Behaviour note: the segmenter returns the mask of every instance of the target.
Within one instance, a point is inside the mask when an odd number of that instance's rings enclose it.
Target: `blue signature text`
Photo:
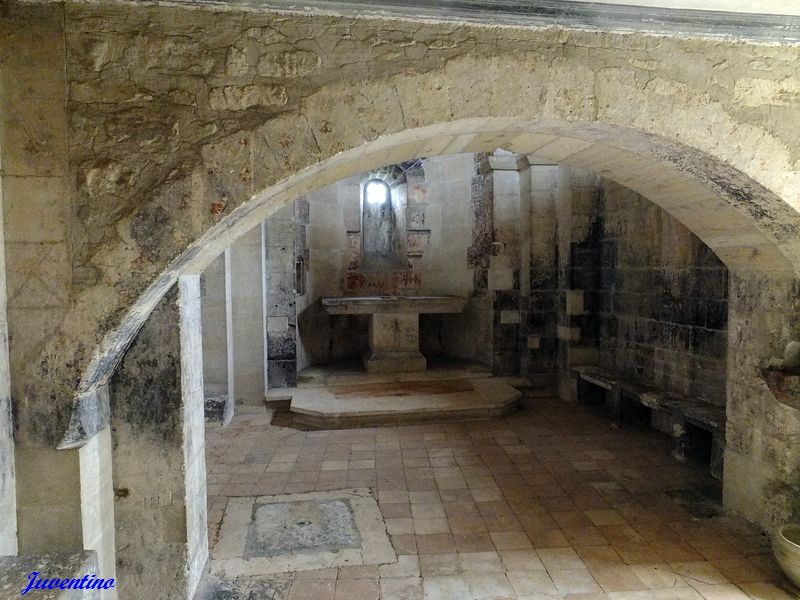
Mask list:
[[[110,578],[106,579],[97,577],[95,574],[88,574],[79,579],[75,578],[48,578],[43,576],[38,572],[34,571],[29,574],[27,586],[21,590],[21,595],[25,595],[31,590],[60,589],[64,590],[69,589],[108,589],[116,587],[114,578]]]

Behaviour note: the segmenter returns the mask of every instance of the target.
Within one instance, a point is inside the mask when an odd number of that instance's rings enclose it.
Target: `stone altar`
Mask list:
[[[427,369],[426,358],[419,352],[419,314],[424,313],[460,313],[466,304],[467,298],[451,296],[373,296],[369,297],[348,297],[322,298],[322,305],[328,313],[333,315],[348,314],[370,314],[369,342],[370,346],[369,351],[364,357],[365,369],[370,373],[423,371]]]

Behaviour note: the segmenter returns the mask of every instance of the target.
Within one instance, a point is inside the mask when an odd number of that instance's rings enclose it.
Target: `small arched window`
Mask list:
[[[391,193],[388,185],[385,181],[377,179],[373,179],[368,181],[365,187],[365,197],[366,203],[372,206],[378,206],[383,205],[389,202]]]
[[[378,270],[399,268],[402,263],[400,253],[400,234],[397,230],[396,198],[394,196],[394,191],[384,179],[372,178],[363,183],[362,211],[363,247],[363,265],[366,270]]]

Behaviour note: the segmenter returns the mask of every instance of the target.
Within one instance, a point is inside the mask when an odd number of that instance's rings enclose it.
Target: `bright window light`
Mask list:
[[[373,205],[379,205],[385,203],[389,197],[389,188],[383,181],[377,180],[371,180],[366,185],[365,193],[368,204]]]

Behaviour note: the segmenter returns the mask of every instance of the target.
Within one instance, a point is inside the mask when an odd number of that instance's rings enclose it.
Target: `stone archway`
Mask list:
[[[143,326],[148,336],[159,335],[149,316],[156,305],[158,318],[163,320],[165,311],[182,324],[181,338],[191,334],[197,308],[189,299],[200,271],[223,249],[284,204],[309,191],[364,170],[425,155],[467,151],[487,151],[499,146],[595,171],[642,194],[681,221],[719,255],[729,268],[732,276],[729,332],[728,431],[724,486],[726,506],[766,525],[791,515],[795,457],[776,463],[770,462],[782,440],[790,440],[800,432],[798,412],[774,399],[757,370],[797,330],[796,286],[799,238],[781,234],[797,225],[798,217],[776,196],[738,172],[693,150],[631,131],[577,123],[533,123],[485,118],[401,132],[337,155],[255,195],[196,242],[140,297],[121,327],[105,338],[106,353],[94,361],[84,380],[84,405],[79,403],[73,417],[74,433],[86,433],[87,416],[101,414],[93,401],[109,379],[122,356],[124,366],[130,363],[129,347]],[[183,402],[175,405],[175,418],[189,422],[199,407],[197,389],[182,391]],[[191,362],[194,353],[175,338],[171,352]],[[197,456],[197,431],[184,439],[192,448],[185,456]],[[176,461],[190,472],[199,473],[196,461]],[[667,157],[693,157],[687,165],[676,166]],[[137,410],[117,404],[112,413],[129,411],[135,423]],[[174,284],[180,280],[184,305],[175,300]],[[186,501],[195,517],[203,511]],[[80,437],[65,440],[70,445],[82,443]],[[191,556],[202,559],[202,549],[195,549]],[[196,542],[203,537],[190,527]]]
[[[262,191],[231,213],[185,250],[133,305],[122,325],[105,337],[102,347],[82,377],[81,392],[90,393],[93,387],[104,382],[116,363],[115,352],[123,351],[160,297],[182,273],[198,273],[235,240],[278,209],[303,194],[359,172],[421,156],[473,151],[489,151],[498,147],[592,170],[645,196],[680,221],[712,249],[735,274],[742,276],[753,273],[791,279],[800,272],[800,215],[782,199],[742,173],[694,149],[628,129],[585,123],[547,121],[532,122],[495,118],[459,121],[400,132],[340,153]]]

